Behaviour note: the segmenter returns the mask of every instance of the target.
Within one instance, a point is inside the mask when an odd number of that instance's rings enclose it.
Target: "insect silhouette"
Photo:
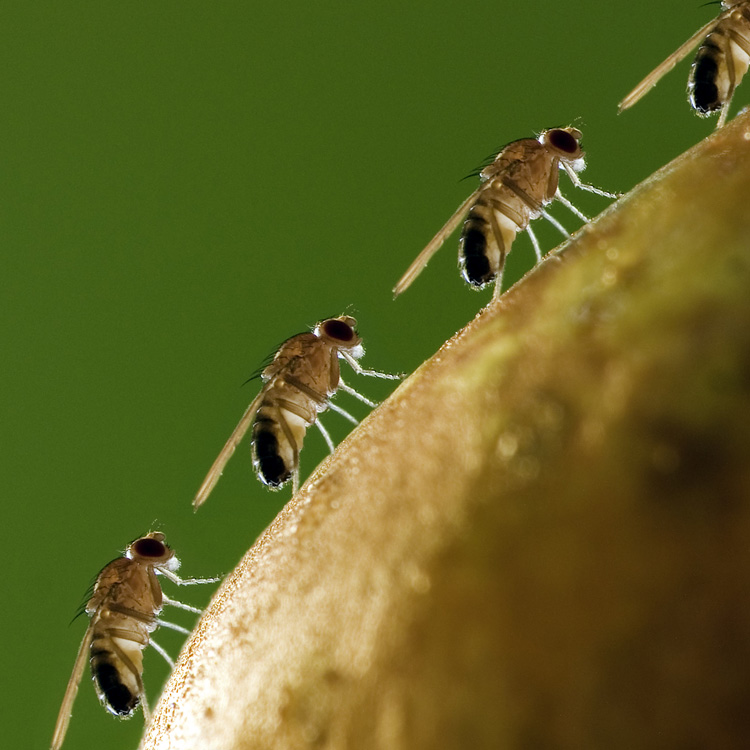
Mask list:
[[[364,355],[362,340],[356,330],[356,320],[348,315],[324,320],[316,325],[313,331],[295,335],[281,344],[271,363],[260,372],[263,385],[259,393],[246,410],[210,469],[193,502],[195,510],[204,503],[218,481],[224,468],[252,424],[253,465],[260,480],[272,489],[281,488],[291,477],[295,495],[299,484],[299,456],[307,428],[314,424],[318,426],[331,452],[335,450],[332,440],[317,418],[319,414],[329,408],[357,425],[357,420],[330,400],[339,388],[372,407],[377,405],[343,382],[340,375],[339,358],[344,359],[357,374],[397,380],[403,376],[363,369],[357,360]]]
[[[726,121],[730,104],[736,88],[747,71],[750,60],[750,2],[746,0],[732,2],[724,0],[720,3],[724,10],[714,19],[705,25],[641,81],[619,104],[619,112],[629,108],[638,101],[701,42],[691,68],[688,84],[688,96],[690,104],[699,116],[706,117],[720,111],[717,128],[723,126]]]
[[[464,280],[474,288],[480,289],[495,280],[494,296],[499,296],[505,259],[518,232],[526,230],[533,244],[537,260],[541,260],[540,246],[530,226],[532,220],[544,216],[566,237],[570,235],[557,220],[546,212],[545,206],[557,199],[583,221],[589,219],[563,197],[558,188],[559,169],[564,170],[576,187],[607,197],[616,196],[581,182],[577,173],[585,168],[584,153],[580,147],[581,132],[573,127],[548,129],[535,138],[520,139],[505,146],[488,166],[480,172],[480,185],[458,208],[447,222],[420,253],[393,289],[396,297],[409,287],[428,262],[466,216],[459,244],[459,267]]]
[[[123,556],[115,559],[101,570],[93,586],[93,592],[85,607],[90,620],[78,653],[59,713],[50,750],[59,750],[65,737],[78,687],[88,658],[98,698],[108,711],[121,718],[130,718],[138,706],[142,706],[146,723],[150,715],[143,682],[143,651],[150,643],[174,668],[174,663],[165,651],[149,636],[160,625],[188,634],[186,629],[158,618],[164,604],[169,604],[194,613],[201,613],[199,609],[171,599],[163,594],[157,576],[161,574],[177,585],[199,584],[217,582],[219,578],[199,579],[181,579],[176,574],[179,564],[174,552],[165,542],[165,535],[160,532],[151,532],[129,544]]]

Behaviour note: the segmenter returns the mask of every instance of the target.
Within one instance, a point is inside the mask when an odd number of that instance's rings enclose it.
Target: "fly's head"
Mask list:
[[[539,141],[551,154],[569,165],[576,173],[585,169],[585,154],[581,148],[580,142],[582,137],[581,131],[572,127],[566,128],[554,128],[543,132],[539,137]]]
[[[356,320],[349,316],[340,316],[336,318],[330,318],[320,322],[313,331],[316,336],[337,350],[346,350],[348,354],[356,359],[360,358],[365,353],[362,344],[362,340],[356,329]]]
[[[125,551],[125,557],[143,564],[175,570],[179,565],[174,552],[165,542],[165,535],[161,532],[151,532],[132,542]]]

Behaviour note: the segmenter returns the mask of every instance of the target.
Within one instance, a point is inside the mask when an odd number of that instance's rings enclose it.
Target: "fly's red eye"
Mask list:
[[[549,142],[553,147],[562,152],[569,154],[575,154],[579,148],[579,142],[570,133],[562,129],[554,129],[547,132],[547,137]]]
[[[353,341],[356,337],[354,329],[346,323],[337,319],[329,319],[322,324],[321,328],[322,332],[329,338],[346,343]]]
[[[155,539],[143,537],[132,544],[132,550],[135,555],[144,558],[163,558],[168,550],[165,544]]]

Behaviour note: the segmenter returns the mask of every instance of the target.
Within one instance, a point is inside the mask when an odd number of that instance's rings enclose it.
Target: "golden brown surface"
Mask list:
[[[743,747],[750,735],[750,152],[750,116],[735,120],[633,191],[466,327],[351,435],[284,509],[221,588],[183,653],[143,740],[141,748],[248,750],[252,748],[624,748]]]

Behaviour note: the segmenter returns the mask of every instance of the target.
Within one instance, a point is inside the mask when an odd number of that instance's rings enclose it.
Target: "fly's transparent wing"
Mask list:
[[[480,185],[458,208],[447,222],[415,259],[393,289],[394,298],[406,290],[413,282],[432,257],[459,225],[482,189]]]
[[[77,694],[79,686],[88,658],[88,654],[92,639],[93,629],[90,623],[82,640],[60,709],[55,728],[51,745],[51,750],[60,750],[67,731],[71,716],[73,704]]]
[[[237,425],[211,467],[193,501],[194,510],[196,510],[205,502],[221,476],[226,465],[252,424],[256,413],[267,391],[268,386],[264,386],[245,411]]]
[[[619,112],[631,107],[636,103],[665,75],[690,53],[730,11],[726,11],[705,25],[643,79],[618,105]]]

